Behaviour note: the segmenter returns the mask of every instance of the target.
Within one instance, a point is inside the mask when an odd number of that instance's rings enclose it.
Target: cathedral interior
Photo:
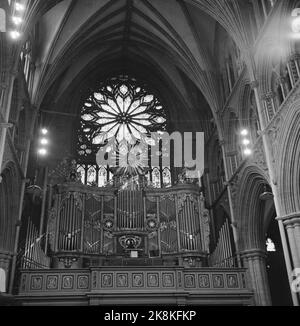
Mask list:
[[[45,306],[172,305],[221,306],[300,306],[300,1],[293,0],[0,0],[0,305]],[[201,169],[193,173],[186,156],[190,150],[190,156],[201,155]],[[168,143],[163,141],[165,135],[172,135]],[[190,143],[183,141],[183,135],[190,137]],[[178,144],[184,156],[176,151]]]

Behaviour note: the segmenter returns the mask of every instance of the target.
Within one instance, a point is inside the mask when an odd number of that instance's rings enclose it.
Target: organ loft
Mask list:
[[[300,306],[300,256],[300,168],[300,2],[293,0],[0,0],[0,305],[41,306],[122,306],[129,305],[190,306]]]
[[[23,254],[20,260],[20,296],[29,303],[35,302],[35,296],[39,294],[39,300],[54,301],[59,299],[58,295],[65,295],[72,290],[73,302],[83,299],[75,296],[91,295],[90,304],[98,304],[103,300],[108,303],[126,303],[129,298],[119,299],[129,291],[135,291],[133,302],[140,300],[150,303],[156,300],[160,301],[163,292],[166,301],[175,304],[181,302],[191,303],[202,300],[198,289],[214,289],[216,301],[225,302],[224,293],[230,292],[234,301],[247,303],[251,301],[251,293],[246,285],[245,270],[236,267],[237,263],[232,247],[230,227],[227,222],[220,232],[220,239],[215,250],[211,252],[210,239],[210,221],[209,212],[206,208],[201,180],[188,179],[184,168],[175,182],[166,188],[158,188],[146,178],[148,169],[112,168],[111,180],[103,187],[83,184],[84,177],[75,160],[64,160],[63,165],[60,169],[65,175],[59,177],[64,183],[54,184],[49,187],[46,206],[48,207],[47,222],[45,226],[46,233],[39,237],[34,223],[29,218],[24,237],[25,241]],[[49,298],[49,293],[55,294],[57,299]]]

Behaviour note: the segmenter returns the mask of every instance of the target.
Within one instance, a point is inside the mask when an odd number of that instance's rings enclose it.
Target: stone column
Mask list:
[[[15,79],[17,75],[17,71],[13,71],[8,74],[7,86],[5,89],[3,100],[3,107],[0,107],[0,124],[5,127],[0,128],[0,173],[2,169],[2,168],[4,153],[4,149],[6,140],[9,118],[11,106],[13,89]]]
[[[292,214],[282,217],[278,217],[277,220],[282,221],[286,231],[288,240],[288,243],[290,250],[292,262],[292,266],[294,269],[299,268],[300,268],[300,212]]]
[[[8,285],[9,279],[8,281],[10,268],[12,258],[12,254],[11,254],[7,252],[0,251],[0,268],[4,270],[6,273],[6,289],[8,289]]]
[[[290,214],[289,215],[277,218],[278,221],[284,225],[284,228],[287,234],[288,245],[290,254],[291,264],[291,272],[288,276],[291,288],[292,295],[293,297],[294,303],[298,303],[300,306],[300,293],[295,291],[292,285],[295,280],[296,275],[299,275],[300,263],[300,212],[296,213]]]
[[[266,252],[258,249],[252,249],[254,250],[249,250],[241,252],[241,256],[243,263],[244,267],[247,268],[248,278],[254,292],[254,297],[255,305],[260,306],[270,306],[272,305],[269,285],[268,280],[266,265]]]

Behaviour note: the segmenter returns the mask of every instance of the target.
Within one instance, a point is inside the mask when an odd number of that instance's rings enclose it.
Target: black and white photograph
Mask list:
[[[0,307],[20,307],[25,311],[32,307],[88,307],[98,310],[98,322],[126,322],[130,324],[161,321],[201,322],[201,312],[222,307],[296,307],[300,305],[300,0],[0,0]]]

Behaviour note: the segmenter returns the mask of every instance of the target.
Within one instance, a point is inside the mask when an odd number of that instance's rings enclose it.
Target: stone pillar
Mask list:
[[[290,275],[288,275],[289,280],[291,287],[291,291],[293,299],[294,304],[300,306],[300,293],[295,291],[293,287],[293,283],[296,279],[295,280],[296,275],[299,275],[300,263],[300,212],[297,213],[289,214],[289,215],[277,218],[278,221],[284,225],[284,228],[287,235],[287,244],[289,251],[290,255],[291,267]]]
[[[282,217],[278,217],[277,220],[282,221],[284,225],[287,235],[288,240],[288,244],[290,249],[292,264],[293,269],[300,268],[300,212],[292,214]]]
[[[1,127],[2,124],[2,128],[0,128],[0,172],[1,172],[2,168],[4,153],[4,149],[6,141],[7,131],[9,124],[8,125],[9,119],[11,106],[13,90],[14,82],[16,78],[17,74],[17,71],[13,71],[8,74],[7,87],[5,90],[2,104],[0,103],[4,107],[0,107],[0,127]]]
[[[266,264],[266,252],[258,249],[250,250],[241,252],[241,256],[243,263],[244,267],[247,268],[248,278],[254,292],[254,297],[255,305],[260,306],[270,306],[272,305],[270,292],[267,273]]]
[[[12,258],[12,254],[8,253],[9,252],[0,251],[0,268],[4,270],[6,273],[6,289],[8,289],[8,285],[9,279],[8,281],[10,270]]]

